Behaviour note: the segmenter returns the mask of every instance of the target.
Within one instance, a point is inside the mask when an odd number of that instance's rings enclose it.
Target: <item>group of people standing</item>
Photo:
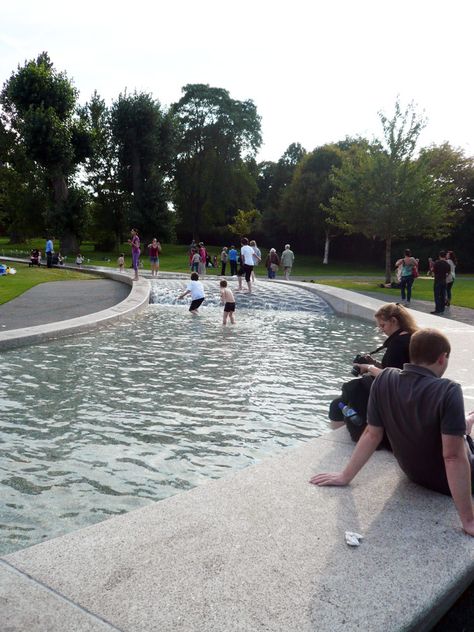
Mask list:
[[[289,280],[291,271],[295,258],[289,244],[286,244],[281,256],[278,255],[275,248],[270,249],[265,260],[265,266],[267,270],[267,275],[269,279],[275,279],[280,266],[284,268],[284,272],[285,280]],[[231,276],[239,275],[239,266],[243,270],[242,252],[239,254],[234,245],[230,245],[230,249],[224,246],[220,256],[221,266],[221,276],[226,276],[227,263],[229,263]],[[247,245],[253,250],[253,259],[252,268],[258,266],[262,260],[262,255],[255,240],[251,240],[248,244],[242,244],[242,246]],[[255,279],[253,269],[251,279]]]
[[[453,251],[447,251],[441,250],[438,258],[435,262],[429,257],[429,266],[428,275],[433,276],[434,280],[433,290],[434,294],[435,310],[430,313],[434,314],[440,314],[444,313],[446,307],[450,307],[452,296],[452,288],[455,280],[457,260]],[[401,294],[401,299],[405,306],[409,308],[412,294],[412,288],[414,281],[419,275],[419,259],[415,259],[412,255],[410,249],[406,249],[403,257],[397,260],[395,264],[399,274],[399,278]]]

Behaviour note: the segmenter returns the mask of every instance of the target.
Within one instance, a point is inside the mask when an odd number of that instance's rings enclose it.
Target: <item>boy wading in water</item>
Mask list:
[[[197,317],[198,313],[198,310],[203,301],[205,297],[203,285],[199,280],[199,276],[197,272],[193,272],[191,275],[191,281],[188,283],[187,288],[177,299],[180,300],[190,293],[192,301],[189,309],[190,313]]]
[[[231,290],[227,286],[227,281],[223,279],[220,283],[221,291],[220,289],[221,297],[221,301],[224,305],[223,321],[223,325],[226,326],[229,317],[231,323],[235,325],[235,318],[234,314],[235,310],[235,299],[233,294]]]

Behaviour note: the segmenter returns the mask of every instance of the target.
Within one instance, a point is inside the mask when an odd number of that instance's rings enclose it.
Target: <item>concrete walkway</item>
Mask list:
[[[9,330],[55,322],[86,315],[112,307],[126,298],[129,294],[131,289],[130,285],[107,279],[78,281],[59,281],[43,283],[28,290],[23,294],[5,304],[0,305],[0,331]]]

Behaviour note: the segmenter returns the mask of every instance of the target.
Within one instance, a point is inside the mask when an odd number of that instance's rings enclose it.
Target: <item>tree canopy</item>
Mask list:
[[[202,84],[188,84],[183,89],[183,97],[170,108],[178,123],[178,138],[175,175],[175,199],[182,229],[189,229],[195,239],[199,238],[201,232],[212,226],[223,226],[231,220],[238,208],[248,209],[253,207],[253,202],[257,192],[255,180],[252,176],[252,161],[261,143],[260,118],[252,101],[239,101],[231,98],[227,90]]]
[[[55,69],[47,53],[42,53],[34,60],[27,62],[15,72],[5,84],[0,96],[6,126],[14,131],[26,154],[42,168],[50,186],[52,202],[46,212],[45,223],[49,230],[60,233],[65,244],[65,249],[77,247],[77,237],[84,224],[79,220],[77,209],[73,215],[68,204],[68,196],[70,180],[79,163],[83,161],[89,152],[88,135],[79,118],[74,115],[78,93],[65,73],[59,72]]]
[[[391,279],[391,246],[393,240],[416,235],[438,238],[449,233],[451,214],[445,203],[442,182],[432,177],[424,161],[416,159],[415,151],[419,135],[425,124],[425,120],[417,115],[412,103],[403,112],[398,101],[392,119],[380,113],[383,133],[382,139],[371,142],[361,140],[345,153],[340,167],[334,169],[333,181],[335,192],[328,207],[329,221],[335,226],[347,233],[361,233],[367,237],[385,241],[385,269],[386,283]]]

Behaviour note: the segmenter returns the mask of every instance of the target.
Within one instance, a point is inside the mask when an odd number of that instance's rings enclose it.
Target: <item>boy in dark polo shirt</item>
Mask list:
[[[471,493],[471,476],[472,462],[465,437],[471,430],[474,420],[474,411],[465,418],[462,392],[459,384],[442,377],[448,365],[450,346],[448,339],[439,331],[431,329],[423,329],[413,333],[410,344],[410,364],[405,364],[403,370],[387,368],[376,378],[371,388],[367,418],[368,426],[358,443],[349,462],[342,472],[319,474],[311,478],[310,482],[317,485],[332,485],[343,486],[349,484],[374,452],[382,439],[385,431],[400,467],[412,481],[435,491],[452,496],[465,531],[474,537],[474,515]]]
[[[435,307],[435,311],[431,312],[433,314],[439,314],[444,313],[446,301],[446,297],[447,277],[450,273],[450,268],[445,251],[440,251],[438,260],[433,264],[434,286],[433,284]]]

